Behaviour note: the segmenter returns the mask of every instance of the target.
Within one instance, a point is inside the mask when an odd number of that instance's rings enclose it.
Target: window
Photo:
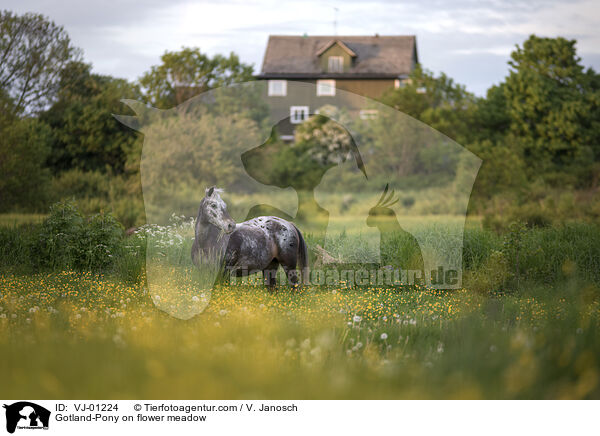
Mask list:
[[[269,80],[268,83],[268,95],[271,96],[286,96],[287,94],[287,81],[285,80]]]
[[[364,120],[375,119],[378,115],[378,110],[374,109],[367,109],[365,110],[360,110],[359,115],[360,119]]]
[[[290,122],[293,124],[297,124],[301,123],[307,119],[308,119],[309,107],[307,106],[291,106],[290,109]]]
[[[329,72],[338,73],[342,73],[343,71],[343,57],[341,56],[331,56],[329,57],[328,58],[328,70]]]
[[[394,87],[397,88],[402,88],[406,86],[407,84],[411,84],[411,80],[408,78],[404,78],[402,79],[395,79],[394,83]]]
[[[335,96],[336,92],[335,85],[336,87],[336,81],[334,80],[317,80],[317,96]]]

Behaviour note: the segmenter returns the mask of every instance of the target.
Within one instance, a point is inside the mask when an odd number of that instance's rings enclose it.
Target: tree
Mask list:
[[[147,101],[155,107],[162,108],[170,108],[182,103],[192,97],[210,89],[252,79],[253,67],[240,62],[238,56],[232,53],[227,57],[216,55],[212,58],[200,52],[200,48],[184,48],[177,52],[165,52],[161,57],[162,65],[153,66],[150,71],[144,74],[139,81],[145,92]]]
[[[509,64],[511,68],[504,87],[511,132],[522,139],[525,159],[534,171],[564,172],[565,168],[592,162],[600,158],[600,78],[591,68],[585,71],[580,58],[576,55],[575,41],[562,38],[541,38],[533,35],[512,53]]]
[[[0,137],[0,182],[0,213],[21,208],[29,210],[42,210],[46,205],[47,188],[49,184],[50,174],[44,165],[50,151],[48,144],[50,133],[47,126],[35,119],[30,118],[18,120],[3,128]]]
[[[472,112],[475,106],[476,99],[471,93],[467,92],[464,86],[457,84],[443,72],[437,77],[431,72],[417,66],[411,74],[408,81],[402,87],[390,90],[381,98],[381,102],[420,120],[444,134],[459,142],[465,141],[469,136],[471,129],[470,121]]]
[[[63,28],[39,14],[29,13],[20,16],[8,11],[0,11],[0,88],[13,100],[14,104],[12,109],[15,114],[32,113],[44,108],[52,102],[58,90],[62,68],[72,60],[79,58],[81,52],[72,46],[68,35]]]
[[[105,171],[108,167],[114,173],[123,173],[128,157],[136,147],[136,141],[140,140],[139,136],[116,120],[112,114],[127,110],[120,100],[125,98],[141,99],[139,88],[125,80],[92,73],[90,65],[80,62],[71,62],[63,69],[57,101],[49,110],[41,115],[41,119],[50,125],[53,133],[52,150],[49,162],[55,173],[74,168],[86,171],[99,170]]]
[[[476,108],[473,114],[473,128],[472,135],[474,141],[488,141],[495,142],[500,141],[506,136],[510,129],[511,119],[508,110],[507,99],[505,93],[506,84],[503,83],[493,86],[487,90],[486,98],[478,99]]]

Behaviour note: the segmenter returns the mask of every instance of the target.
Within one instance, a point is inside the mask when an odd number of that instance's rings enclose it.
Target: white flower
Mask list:
[[[80,314],[76,314],[75,317],[77,319],[81,319],[82,315]]]
[[[386,340],[388,337],[389,336],[385,333],[382,333],[380,336],[381,340]]]
[[[115,334],[112,339],[115,344],[120,347],[124,347],[126,344],[122,337],[118,334]]]
[[[362,321],[362,317],[358,315],[356,315],[353,317],[353,321],[357,323]]]
[[[190,299],[194,302],[197,302],[201,300],[196,296],[194,296]]]

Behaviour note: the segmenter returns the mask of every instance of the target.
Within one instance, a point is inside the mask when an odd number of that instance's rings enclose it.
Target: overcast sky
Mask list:
[[[314,35],[333,34],[335,13],[337,7],[337,34],[342,35],[393,35],[416,34],[420,61],[423,66],[437,73],[443,71],[476,94],[483,95],[488,87],[501,81],[507,75],[509,54],[516,44],[520,44],[532,33],[542,36],[561,36],[577,40],[578,53],[585,65],[600,71],[600,4],[599,0],[563,1],[468,0],[372,1],[350,0],[342,1],[330,0],[318,1],[246,0],[204,1],[182,0],[119,1],[55,0],[3,0],[0,7],[20,13],[30,11],[42,13],[65,27],[75,44],[83,49],[85,60],[92,63],[96,72],[135,80],[151,66],[159,63],[160,55],[166,50],[176,50],[184,46],[196,46],[208,54],[236,52],[243,62],[254,64],[256,72],[260,70],[268,34]]]

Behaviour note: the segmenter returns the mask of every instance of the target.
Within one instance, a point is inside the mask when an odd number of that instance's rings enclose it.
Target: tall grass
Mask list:
[[[131,236],[125,236],[122,228],[108,213],[85,217],[78,212],[72,204],[62,203],[54,207],[49,217],[40,224],[25,224],[9,227],[0,227],[0,270],[24,273],[43,271],[60,271],[68,269],[116,274],[127,283],[138,283],[143,280],[145,263],[148,257],[167,260],[171,264],[191,267],[190,252],[193,236],[193,223],[191,219],[173,216],[167,226],[144,226]],[[500,235],[470,224],[464,228],[462,244],[462,269],[482,285],[477,288],[487,293],[485,275],[499,276],[493,290],[519,290],[520,284],[529,283],[547,285],[557,283],[575,277],[586,283],[600,283],[600,227],[589,223],[568,223],[556,227],[510,230]],[[460,259],[460,241],[455,240],[458,234],[452,224],[432,221],[416,226],[411,230],[419,242],[423,255],[443,255]],[[328,239],[330,249],[350,263],[374,257],[370,243],[361,235],[342,232]],[[387,264],[409,249],[405,233],[386,235],[381,246],[381,264]],[[310,252],[320,240],[318,236],[306,234]]]
[[[4,376],[0,394],[5,397],[126,399],[143,398],[341,398],[600,398],[599,344],[599,301],[579,298],[576,285],[571,289],[556,287],[541,296],[507,295],[498,299],[466,291],[442,292],[423,289],[341,289],[305,288],[299,293],[282,292],[271,294],[254,286],[216,287],[203,315],[184,321],[167,316],[155,307],[144,286],[125,284],[108,276],[86,273],[64,272],[29,276],[0,276],[0,354],[9,358],[0,359],[0,370]]]
[[[303,287],[299,293],[283,289],[271,295],[255,281],[213,286],[212,275],[201,278],[189,259],[193,233],[191,221],[174,216],[166,226],[145,226],[130,236],[108,215],[86,217],[64,203],[40,224],[25,224],[0,228],[0,354],[11,358],[0,360],[0,371],[4,376],[0,396],[48,398],[403,398],[600,398],[599,346],[600,282],[600,231],[594,224],[574,223],[552,228],[528,228],[517,224],[501,235],[472,225],[464,229],[462,259],[466,289],[455,291],[434,291],[421,286]],[[339,251],[359,257],[369,253],[358,235],[341,233],[334,241]],[[418,237],[442,248],[446,246],[443,226],[435,224],[414,229]],[[405,234],[389,235],[382,247],[383,263],[403,250]],[[309,234],[305,239],[311,248],[319,239]]]

